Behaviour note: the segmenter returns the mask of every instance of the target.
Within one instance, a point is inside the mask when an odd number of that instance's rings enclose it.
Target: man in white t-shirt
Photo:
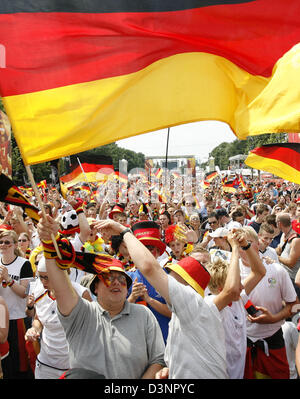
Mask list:
[[[259,253],[262,259],[264,259],[267,263],[272,261],[276,263],[280,263],[279,262],[278,256],[275,249],[269,246],[273,239],[275,234],[275,232],[271,225],[267,223],[262,223],[260,227],[258,235],[259,245]]]
[[[268,264],[263,261],[266,270],[266,274],[263,278],[251,292],[249,296],[250,300],[260,312],[253,316],[248,315],[247,326],[247,352],[245,372],[245,378],[268,378],[289,379],[289,367],[286,354],[285,344],[281,327],[284,323],[286,318],[290,317],[293,305],[296,303],[297,295],[287,272],[282,266],[276,263],[272,263]],[[242,280],[247,277],[251,270],[250,265],[243,252],[244,251],[240,251],[241,260],[240,263],[241,276]],[[257,234],[250,226],[243,228],[249,231],[249,240],[253,246],[257,240]]]

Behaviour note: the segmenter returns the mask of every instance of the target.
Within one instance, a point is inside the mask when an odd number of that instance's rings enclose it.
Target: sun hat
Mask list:
[[[111,211],[108,216],[109,216],[110,220],[111,218],[112,220],[113,214],[118,213],[124,213],[124,207],[120,204],[116,204]]]
[[[159,226],[158,224],[152,221],[142,221],[134,224],[133,223],[132,230],[134,236],[146,246],[154,246],[158,248],[160,252],[161,256],[164,252],[166,248],[166,244],[162,241],[161,240],[161,236]]]
[[[165,269],[173,271],[179,275],[197,292],[204,298],[204,292],[210,280],[210,274],[206,268],[197,260],[191,256],[187,256],[179,261],[178,263],[168,263],[165,267]]]
[[[129,289],[132,283],[132,279],[131,278],[126,272],[122,263],[122,262],[117,259],[113,258],[111,258],[110,265],[105,268],[109,271],[115,271],[120,272],[125,275],[127,283],[127,289]],[[98,274],[97,274],[91,279],[89,284],[89,288],[93,295],[97,296],[96,292],[95,291],[95,284],[98,282],[100,273]]]

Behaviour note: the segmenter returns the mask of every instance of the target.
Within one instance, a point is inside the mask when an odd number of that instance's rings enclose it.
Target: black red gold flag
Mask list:
[[[219,176],[218,172],[217,171],[213,171],[211,172],[207,172],[209,173],[205,174],[205,181],[209,182],[209,183]]]
[[[244,163],[253,168],[272,173],[273,174],[284,179],[295,183],[300,184],[300,143],[278,143],[276,144],[270,144],[259,147],[252,150],[246,159]]]
[[[36,225],[40,218],[39,214],[39,209],[30,203],[30,202],[21,191],[18,187],[14,186],[12,181],[8,177],[1,173],[0,176],[0,201],[17,206],[22,207],[25,212],[33,221]]]
[[[71,165],[71,171],[66,175],[60,177],[60,181],[63,183],[65,188],[71,187],[78,183],[83,182],[93,182],[102,181],[106,179],[110,175],[114,176],[114,169],[111,156],[102,156],[91,154],[82,154],[75,157],[71,157],[72,162]]]
[[[227,180],[226,182],[222,182],[222,190],[225,192],[231,193],[235,193],[237,191],[235,185],[236,187],[236,181],[234,180],[229,180],[229,181]]]
[[[249,135],[281,132],[298,133],[300,129],[299,112],[300,0],[96,0],[33,1],[23,0],[1,0],[0,5],[0,93],[25,164],[34,164],[74,154],[135,135],[190,122],[205,120],[216,120],[228,123],[238,138],[244,139]]]

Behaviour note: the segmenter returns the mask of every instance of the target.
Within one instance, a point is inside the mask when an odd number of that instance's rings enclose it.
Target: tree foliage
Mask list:
[[[252,150],[265,144],[279,143],[283,143],[287,141],[287,135],[284,133],[274,133],[272,134],[266,134],[254,136],[250,136],[245,140],[239,140],[237,139],[230,143],[224,142],[219,145],[213,149],[209,156],[215,157],[215,165],[218,165],[221,170],[227,169],[229,165],[229,158],[236,155],[242,154],[247,155]]]
[[[128,171],[134,168],[144,168],[145,159],[144,154],[125,149],[113,143],[84,152],[87,153],[91,153],[101,155],[111,156],[112,158],[115,170],[119,169],[119,160],[124,159],[128,160]],[[21,157],[20,152],[14,137],[12,136],[12,155],[13,177],[14,184],[19,185],[25,185],[28,179],[26,171]],[[51,169],[50,162],[46,162],[30,166],[36,182],[46,179],[51,184]],[[63,175],[67,170],[67,162],[62,158],[59,162],[59,166],[60,174]]]

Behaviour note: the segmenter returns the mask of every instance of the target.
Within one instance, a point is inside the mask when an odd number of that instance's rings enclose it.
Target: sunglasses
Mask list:
[[[18,239],[18,242],[27,242],[29,240],[25,239]]]
[[[114,282],[117,278],[118,282],[122,285],[126,285],[127,284],[126,277],[123,275],[122,274],[118,275],[114,275],[108,274],[110,275],[104,275],[102,274],[103,279],[110,284]]]
[[[6,240],[5,241],[1,240],[0,241],[0,245],[5,244],[5,245],[9,245],[13,244],[13,242]]]
[[[48,276],[40,276],[42,275],[39,276],[40,280],[43,280],[48,281]]]

